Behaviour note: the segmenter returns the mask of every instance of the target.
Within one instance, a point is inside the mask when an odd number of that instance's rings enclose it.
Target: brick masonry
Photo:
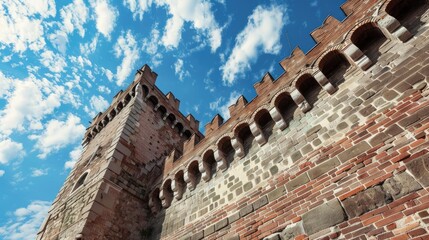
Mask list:
[[[319,43],[306,55],[298,48],[280,63],[285,69],[285,73],[275,80],[267,73],[255,87],[258,96],[249,103],[243,96],[230,108],[231,118],[225,122],[218,114],[207,126],[205,138],[198,130],[198,122],[190,115],[185,117],[177,110],[179,102],[171,93],[163,94],[155,86],[156,75],[147,65],[139,70],[133,83],[126,91],[119,93],[108,110],[95,117],[84,139],[84,152],[57,197],[38,235],[39,239],[428,239],[429,175],[429,89],[429,4],[427,0],[416,1],[407,5],[406,1],[350,0],[341,7],[348,16],[342,23],[331,17],[326,19],[324,25],[313,31],[312,36]],[[86,172],[84,184],[79,187],[78,182]]]

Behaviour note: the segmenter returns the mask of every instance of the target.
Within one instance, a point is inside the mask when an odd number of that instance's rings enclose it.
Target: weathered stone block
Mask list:
[[[286,185],[285,184],[286,188],[289,192],[292,191],[298,187],[307,183],[308,181],[309,183],[309,178],[307,174],[308,173],[302,173],[302,174],[289,181]]]
[[[241,213],[237,212],[228,217],[228,222],[231,223],[235,222],[236,221],[240,218],[240,214]]]
[[[201,231],[191,236],[191,239],[194,240],[198,240],[203,239],[204,235],[203,231]]]
[[[317,207],[304,214],[302,218],[303,220],[303,227],[308,236],[317,232],[321,230],[335,225],[346,220],[347,218],[346,214],[341,206],[339,201],[337,199],[333,199],[328,202],[324,203]]]
[[[333,158],[313,168],[308,171],[308,175],[311,180],[312,180],[329,171],[339,165],[341,164],[337,158]]]
[[[406,164],[407,168],[411,173],[417,180],[419,183],[425,187],[429,187],[429,155],[426,155],[419,158],[417,158],[407,163]]]
[[[215,232],[215,225],[212,225],[210,226],[205,229],[204,230],[204,237],[205,237]]]
[[[406,172],[402,172],[402,173],[396,175],[391,178],[387,179],[382,186],[383,186],[383,189],[395,199],[397,199],[410,193],[418,190],[422,188],[420,184],[412,177],[407,173]]]
[[[282,196],[286,193],[285,188],[282,186],[274,190],[267,194],[269,202],[273,201],[278,198]]]
[[[228,224],[228,218],[226,218],[220,221],[215,224],[215,231],[218,231],[223,228],[227,226]]]
[[[292,240],[296,237],[300,235],[304,234],[304,230],[302,225],[302,221],[299,222],[294,224],[289,225],[282,231],[281,235],[283,240]]]
[[[365,152],[371,148],[369,144],[367,142],[363,141],[353,146],[347,150],[343,152],[338,155],[339,160],[343,163]]]
[[[258,199],[258,200],[253,203],[253,207],[255,211],[256,210],[267,204],[268,204],[268,200],[267,196],[262,196],[262,197]]]
[[[282,240],[282,238],[281,238],[279,233],[275,233],[271,235],[264,238],[262,239],[265,240]]]
[[[241,217],[243,217],[247,215],[252,212],[253,212],[253,205],[248,205],[244,207],[239,210],[240,216]]]
[[[367,212],[382,206],[392,201],[391,196],[382,190],[381,186],[374,186],[356,194],[357,195],[345,199],[342,203],[347,214],[351,218],[362,215]]]

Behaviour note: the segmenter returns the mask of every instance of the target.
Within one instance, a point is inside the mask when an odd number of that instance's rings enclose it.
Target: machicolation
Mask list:
[[[226,121],[218,114],[205,127],[205,136],[199,132],[199,122],[192,115],[184,116],[179,110],[179,101],[172,93],[164,94],[155,85],[157,74],[146,65],[137,71],[133,83],[124,91],[118,93],[107,110],[94,118],[83,139],[84,152],[59,192],[38,235],[38,239],[330,239],[429,239],[429,87],[429,0],[349,0],[341,7],[347,16],[342,22],[330,16],[311,35],[317,44],[306,54],[297,46],[290,56],[279,62],[285,72],[275,80],[268,72],[254,87],[258,96],[249,101],[242,95],[229,109],[231,117]]]

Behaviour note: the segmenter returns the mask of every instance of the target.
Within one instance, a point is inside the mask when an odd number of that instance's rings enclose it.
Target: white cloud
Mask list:
[[[101,85],[98,87],[98,91],[102,93],[109,94],[111,93],[111,90],[107,87],[103,85]]]
[[[212,102],[211,102],[209,106],[211,110],[219,112],[223,117],[224,119],[228,119],[230,116],[229,109],[228,107],[236,103],[237,100],[241,95],[242,94],[236,91],[232,91],[230,95],[228,100],[225,103],[223,97],[219,97],[216,101]],[[224,102],[223,104],[221,103]]]
[[[175,70],[175,74],[178,76],[180,81],[183,81],[185,77],[190,77],[190,75],[189,71],[185,70],[183,64],[184,66],[184,63],[182,59],[177,59],[176,63],[174,65]]]
[[[222,30],[215,19],[214,14],[211,9],[212,6],[210,2],[202,0],[192,0],[182,1],[164,0],[166,1],[159,1],[168,6],[169,12],[172,16],[167,22],[167,23],[162,40],[166,48],[177,48],[178,44],[180,41],[184,22],[190,22],[193,28],[197,30],[201,34],[205,35],[209,40],[212,52],[215,52],[221,44],[221,34]]]
[[[88,55],[95,52],[97,46],[98,38],[98,33],[92,40],[91,42],[82,44],[79,45],[81,54]]]
[[[280,51],[282,46],[280,40],[282,28],[289,22],[286,12],[287,8],[282,5],[274,5],[267,7],[259,6],[255,8],[251,16],[249,16],[247,25],[242,32],[240,32],[236,38],[235,45],[231,54],[224,65],[220,67],[223,83],[227,85],[231,85],[236,81],[237,77],[243,77],[246,71],[250,70],[251,68],[250,64],[255,62],[261,53],[278,54]]]
[[[133,14],[133,18],[136,19],[137,15],[141,21],[142,21],[144,12],[149,9],[149,8],[152,4],[153,1],[151,0],[124,0],[123,2],[124,6],[125,6],[130,9]]]
[[[79,145],[73,149],[69,154],[70,160],[66,161],[64,167],[66,168],[64,169],[69,169],[73,168],[76,163],[81,155],[82,151],[82,147],[83,146]]]
[[[96,27],[98,31],[99,32],[105,36],[106,38],[110,40],[110,35],[114,28],[116,24],[116,20],[119,14],[117,10],[117,9],[110,5],[108,0],[94,0],[96,1],[91,1],[91,5],[94,9],[96,17]]]
[[[92,62],[88,59],[85,57],[80,56],[76,57],[74,56],[70,56],[69,59],[70,59],[72,63],[78,64],[81,68],[85,68],[83,67],[88,66],[91,67],[92,66]]]
[[[9,0],[3,0],[0,4],[0,43],[12,46],[14,52],[23,52],[28,48],[34,51],[42,50],[46,43],[44,37],[44,27],[43,25],[44,19],[55,16],[56,12],[54,0],[42,0],[38,1],[26,0],[21,1]]]
[[[101,67],[103,73],[105,74],[109,81],[112,81],[114,76],[114,74],[108,69],[102,67],[102,69]]]
[[[22,158],[25,154],[25,152],[22,144],[20,143],[15,142],[10,139],[4,139],[0,141],[0,164],[7,164],[11,162],[13,160]]]
[[[14,81],[13,79],[6,77],[0,70],[0,83],[1,81],[0,88],[0,98],[2,98],[6,95],[12,90]]]
[[[172,49],[177,48],[181,38],[183,27],[185,22],[189,22],[194,30],[195,29],[199,35],[200,34],[206,37],[211,47],[211,51],[215,52],[221,44],[222,40],[221,33],[222,33],[222,29],[217,22],[211,8],[212,8],[212,4],[206,0],[187,0],[183,1],[169,0],[158,0],[154,1],[150,0],[125,0],[124,5],[130,9],[133,14],[134,18],[138,15],[141,21],[143,16],[143,15],[153,3],[160,7],[165,7],[171,17],[167,20],[162,39],[163,45],[168,49]]]
[[[107,109],[108,105],[109,107],[109,102],[108,102],[101,96],[92,96],[90,100],[90,104],[91,108],[98,112],[102,112]]]
[[[116,58],[123,57],[122,62],[117,68],[116,75],[117,80],[116,82],[118,86],[121,86],[126,79],[131,73],[133,68],[139,57],[139,50],[135,38],[129,29],[126,34],[123,33],[118,39],[114,47],[115,54]]]
[[[65,55],[67,47],[68,39],[66,32],[58,30],[53,33],[49,35],[49,39],[56,49],[57,49],[64,55]]]
[[[80,140],[83,135],[85,131],[85,127],[81,123],[80,118],[72,114],[68,114],[66,121],[62,121],[54,119],[49,121],[45,126],[44,131],[39,135],[31,135],[29,138],[37,141],[34,147],[40,151],[39,158],[46,158],[47,155],[64,147],[70,144],[73,144]]]
[[[63,27],[62,27],[65,32],[69,34],[71,33],[76,29],[81,37],[84,37],[85,33],[85,29],[83,26],[86,22],[88,17],[88,13],[89,11],[85,4],[82,0],[74,0],[73,3],[69,4],[61,9],[60,12],[61,17],[63,20]]]
[[[46,79],[38,80],[33,76],[31,75],[24,80],[20,80],[14,79],[12,88],[5,94],[7,101],[7,103],[4,109],[0,111],[0,135],[10,135],[13,130],[23,131],[28,130],[39,129],[41,125],[41,121],[45,115],[50,114],[64,102],[72,102],[74,98],[72,94],[65,90],[63,86],[58,86]]]
[[[49,50],[45,50],[41,55],[41,60],[40,58],[41,63],[51,71],[56,73],[63,72],[65,67],[67,66],[66,62],[63,57],[59,54],[57,54]]]
[[[160,38],[160,33],[158,29],[158,24],[155,24],[151,31],[150,36],[151,37],[143,39],[142,50],[144,51],[150,56],[151,60],[151,65],[154,67],[159,66],[162,62],[162,58],[163,58],[162,54],[158,51],[158,48],[161,43]]]
[[[34,177],[38,177],[48,175],[48,169],[33,169],[31,176]]]
[[[5,171],[4,170],[0,170],[0,177],[2,177],[5,173]]]
[[[46,201],[41,201],[37,200],[31,202],[27,207],[21,208],[16,209],[11,217],[7,221],[3,226],[0,226],[0,236],[5,240],[31,240],[35,239],[39,228],[46,216],[50,207],[51,203]]]

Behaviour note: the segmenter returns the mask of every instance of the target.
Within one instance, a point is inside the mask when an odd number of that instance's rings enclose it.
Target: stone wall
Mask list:
[[[429,80],[428,3],[414,4],[417,8],[395,19],[386,12],[402,1],[349,1],[342,7],[349,16],[342,23],[329,17],[324,25],[312,34],[315,40],[325,40],[305,55],[297,48],[292,57],[280,62],[287,72],[274,81],[269,73],[255,86],[258,96],[249,103],[243,96],[230,109],[232,118],[223,124],[218,115],[207,125],[208,135],[192,148],[184,151],[184,155],[172,164],[172,170],[166,172],[149,195],[151,206],[164,205],[164,209],[152,208],[153,219],[150,224],[153,229],[152,239],[269,239],[370,238],[385,239],[395,236],[399,238],[428,237],[428,196],[426,180],[429,176],[429,163],[428,150],[429,108],[427,84]]]

